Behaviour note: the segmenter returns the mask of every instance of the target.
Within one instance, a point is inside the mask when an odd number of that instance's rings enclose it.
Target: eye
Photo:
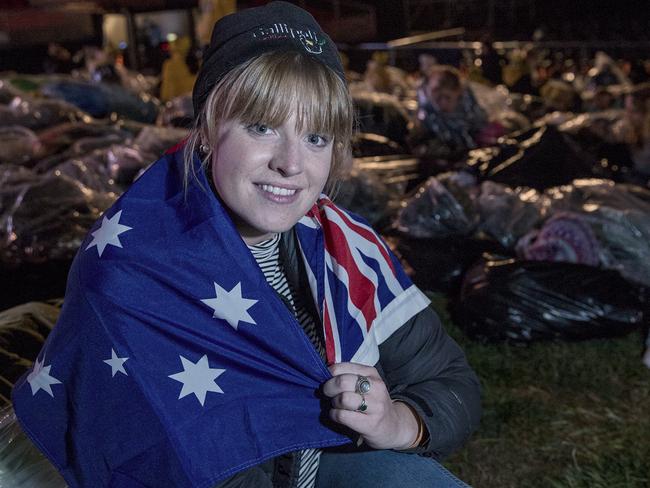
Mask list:
[[[269,133],[272,129],[267,125],[262,123],[255,123],[248,126],[247,125],[247,129],[251,132],[255,134],[261,135],[265,135]]]
[[[318,134],[308,134],[307,139],[308,143],[318,147],[324,147],[328,145],[329,141],[330,140],[326,137]]]

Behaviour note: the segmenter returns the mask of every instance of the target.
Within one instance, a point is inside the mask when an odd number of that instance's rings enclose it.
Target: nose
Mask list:
[[[285,177],[289,177],[299,174],[303,171],[304,157],[302,144],[298,137],[289,136],[284,138],[276,147],[269,165],[270,168]]]

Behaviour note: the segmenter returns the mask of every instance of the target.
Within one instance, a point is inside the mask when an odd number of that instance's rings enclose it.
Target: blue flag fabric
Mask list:
[[[226,212],[211,192],[203,171],[197,170],[199,182],[191,179],[186,193],[183,184],[183,160],[181,149],[158,160],[97,222],[83,243],[71,268],[63,311],[31,371],[16,384],[12,396],[15,412],[26,433],[56,466],[70,486],[145,487],[211,487],[231,475],[283,453],[306,448],[332,446],[349,442],[349,438],[326,422],[317,390],[331,375],[301,327],[268,283]],[[373,365],[378,358],[378,345],[429,302],[408,280],[394,256],[361,219],[340,210],[325,197],[297,225],[301,252],[324,327],[329,362],[351,360]]]

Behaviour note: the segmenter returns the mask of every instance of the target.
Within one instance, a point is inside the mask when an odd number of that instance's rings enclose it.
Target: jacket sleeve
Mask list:
[[[416,410],[423,420],[428,431],[428,442],[410,452],[430,455],[438,459],[446,457],[461,446],[478,426],[481,412],[479,379],[469,365],[463,352],[458,345],[444,330],[436,313],[431,307],[427,307],[412,318],[379,346],[380,358],[377,368],[383,375],[392,399],[403,401]]]

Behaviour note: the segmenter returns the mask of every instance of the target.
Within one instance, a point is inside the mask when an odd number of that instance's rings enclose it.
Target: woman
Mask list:
[[[438,459],[460,445],[477,426],[480,408],[478,382],[457,345],[443,331],[425,296],[411,284],[386,246],[365,223],[335,206],[321,191],[334,183],[350,152],[353,112],[336,48],[307,12],[282,1],[224,17],[217,23],[193,92],[196,123],[187,140],[159,160],[108,210],[83,244],[70,273],[64,311],[32,369],[14,388],[13,401],[21,425],[72,486],[354,486],[369,482],[386,486],[464,486],[433,459],[412,455],[419,452]]]

